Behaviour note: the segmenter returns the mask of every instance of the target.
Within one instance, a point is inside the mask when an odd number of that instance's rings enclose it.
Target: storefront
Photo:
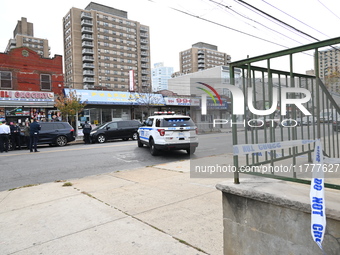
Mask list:
[[[115,120],[127,120],[136,119],[142,121],[154,111],[160,110],[160,107],[164,106],[165,104],[163,96],[159,94],[112,91],[88,90],[72,90],[80,100],[81,103],[86,103],[86,106],[82,113],[79,114],[78,121],[78,126],[79,126],[86,121],[88,121],[96,125]],[[71,89],[64,89],[65,95],[69,95]]]
[[[206,115],[202,114],[201,101],[199,98],[199,105],[196,104],[191,107],[190,111],[192,115],[192,118],[196,124],[198,128],[199,132],[204,132],[221,129],[228,127],[225,125],[215,125],[214,127],[213,123],[214,119],[224,119],[229,121],[230,120],[229,105],[230,103],[225,98],[221,98],[221,103],[217,103],[214,101],[210,99],[207,100],[207,111]]]
[[[199,107],[200,105],[200,100],[199,98],[181,97],[164,97],[164,99],[166,106],[161,109],[162,110],[169,111],[173,111],[177,114],[187,115],[191,115],[190,112],[190,107]]]
[[[0,90],[0,121],[5,121],[18,123],[22,127],[26,121],[30,121],[33,117],[41,121],[48,121],[52,120],[52,116],[57,113],[54,109],[54,92],[28,91],[2,90]]]

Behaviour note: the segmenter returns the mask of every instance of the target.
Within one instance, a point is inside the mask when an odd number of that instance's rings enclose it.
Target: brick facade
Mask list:
[[[11,88],[4,87],[0,87],[1,90],[33,91],[47,91],[53,92],[56,94],[61,94],[64,87],[63,69],[62,62],[62,55],[56,55],[52,58],[44,58],[34,51],[26,47],[21,47],[10,50],[8,53],[0,53],[0,71],[12,72],[12,77]],[[51,89],[42,88],[41,81],[41,74],[50,75],[51,83]]]

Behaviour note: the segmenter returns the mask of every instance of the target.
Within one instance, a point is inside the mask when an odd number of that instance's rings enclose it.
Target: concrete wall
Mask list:
[[[269,179],[251,178],[253,179],[242,179],[241,184],[236,185],[230,181],[219,184],[215,187],[222,191],[223,197],[224,251],[225,255],[267,255],[279,254],[304,255],[311,254],[315,255],[323,253],[311,237],[311,220],[309,196],[310,186],[306,185]],[[326,189],[325,194],[327,222],[326,233],[322,244],[327,255],[340,255],[340,192],[335,190]]]

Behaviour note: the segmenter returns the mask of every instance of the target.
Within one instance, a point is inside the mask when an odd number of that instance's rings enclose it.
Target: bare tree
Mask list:
[[[145,116],[146,117],[152,115],[151,110],[153,108],[159,106],[163,106],[164,104],[164,100],[162,95],[161,94],[149,93],[139,93],[135,92],[137,93],[131,93],[130,97],[135,103],[137,107],[136,108],[140,111],[142,119],[143,121]]]

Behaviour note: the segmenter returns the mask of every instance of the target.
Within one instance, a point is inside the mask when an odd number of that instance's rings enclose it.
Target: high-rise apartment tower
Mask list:
[[[194,44],[193,43],[192,48],[184,51],[181,51],[179,55],[180,69],[180,73],[184,74],[189,73],[193,73],[202,70],[211,68],[217,66],[221,66],[226,65],[230,63],[231,57],[227,53],[219,52],[217,46],[201,42],[198,43]]]
[[[148,92],[151,91],[150,66],[150,50],[149,27],[127,18],[127,12],[110,7],[91,2],[84,10],[76,8],[72,8],[63,19],[64,31],[64,50],[65,72],[65,87],[80,89],[87,89]]]
[[[328,49],[322,50],[319,53],[319,71],[320,77],[323,81],[329,91],[333,92],[340,93],[340,48],[338,47],[333,47]]]
[[[13,32],[13,38],[15,39],[10,39],[5,51],[6,53],[10,51],[11,49],[24,46],[29,48],[35,51],[40,55],[43,57],[48,58],[50,55],[50,49],[48,45],[48,40],[34,37],[34,32],[33,23],[27,22],[27,18],[22,17],[18,22]]]

